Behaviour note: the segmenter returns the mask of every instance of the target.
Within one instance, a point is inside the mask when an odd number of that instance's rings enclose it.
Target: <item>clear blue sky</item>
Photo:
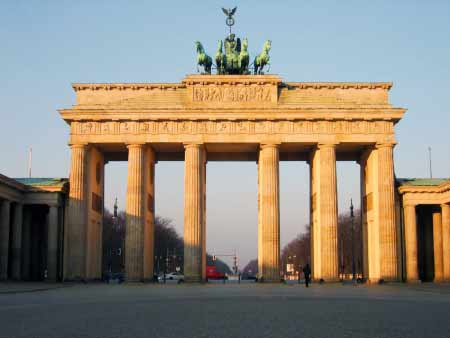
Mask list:
[[[392,81],[391,103],[409,109],[405,117],[396,127],[398,144],[395,150],[395,169],[398,177],[428,176],[427,147],[433,147],[433,173],[435,177],[450,177],[450,108],[447,100],[450,95],[450,3],[445,1],[309,1],[247,1],[37,1],[3,0],[0,4],[0,36],[3,46],[0,53],[0,155],[0,173],[13,177],[26,176],[28,146],[32,145],[34,154],[33,176],[68,177],[70,155],[67,143],[69,129],[55,110],[74,104],[71,82],[178,82],[187,74],[195,72],[194,40],[201,40],[211,55],[226,32],[221,6],[238,6],[235,30],[238,36],[248,37],[251,55],[259,51],[265,39],[272,39],[272,72],[279,74],[287,81]],[[208,250],[218,252],[229,252],[236,248],[243,264],[256,255],[256,163],[208,163],[208,188]],[[308,218],[308,168],[305,163],[281,163],[281,232],[283,244],[301,231]],[[159,162],[157,166],[157,212],[174,220],[177,229],[182,233],[183,213],[183,163]],[[359,203],[359,171],[356,163],[338,163],[339,210],[346,210],[351,196]],[[126,185],[126,163],[109,163],[107,167],[106,205],[110,207],[116,194],[123,208]]]

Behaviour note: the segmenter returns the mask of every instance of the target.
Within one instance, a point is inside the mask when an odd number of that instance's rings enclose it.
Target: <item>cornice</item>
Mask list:
[[[12,201],[16,201],[19,196],[23,200],[24,196],[29,193],[42,192],[68,192],[68,182],[61,186],[57,185],[53,186],[26,185],[4,175],[0,174],[0,185],[3,185],[11,189],[10,192],[13,191],[17,193],[15,195],[11,193],[9,194]]]
[[[62,186],[31,186],[27,188],[26,192],[33,193],[53,193],[58,192],[56,193],[63,192],[67,192],[68,190],[69,183],[67,183]]]
[[[318,121],[390,121],[396,123],[403,117],[406,109],[398,108],[374,109],[337,109],[333,108],[325,109],[275,109],[273,108],[265,109],[179,109],[175,108],[167,109],[76,109],[62,109],[58,111],[66,122],[73,121],[101,121],[110,120],[114,121],[129,120],[135,121],[142,120],[169,120],[192,121],[215,120],[248,120],[252,121],[259,120],[264,120],[273,121],[282,120],[293,121],[297,120]]]
[[[289,89],[350,89],[379,89],[390,90],[392,86],[392,82],[288,82],[281,85]]]
[[[208,85],[212,84],[221,85],[225,84],[230,85],[248,85],[253,84],[262,85],[267,84],[278,85],[282,88],[286,88],[291,90],[302,89],[377,89],[390,90],[392,86],[392,82],[289,82],[283,83],[278,76],[213,76],[193,75],[186,78],[180,83],[73,83],[72,86],[75,92],[86,90],[96,91],[99,90],[124,90],[128,89],[135,90],[151,90],[155,89],[164,90],[174,90],[193,85]]]
[[[25,191],[27,188],[27,186],[15,180],[4,175],[0,174],[0,184],[4,184],[7,186],[17,190],[21,192]]]
[[[86,90],[96,91],[99,90],[124,90],[128,89],[135,90],[151,90],[155,89],[164,90],[174,90],[187,87],[181,83],[73,83],[72,86],[75,92]]]
[[[397,190],[401,193],[399,194],[414,193],[420,193],[424,194],[429,193],[444,193],[448,191],[450,191],[450,180],[446,182],[445,182],[440,185],[436,186],[400,186]]]

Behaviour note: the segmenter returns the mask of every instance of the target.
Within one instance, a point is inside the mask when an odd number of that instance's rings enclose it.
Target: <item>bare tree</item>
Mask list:
[[[339,273],[348,275],[352,273],[353,249],[354,244],[355,268],[356,275],[362,273],[362,242],[361,219],[361,214],[359,210],[355,210],[354,214],[355,216],[353,220],[353,232],[352,229],[352,220],[349,212],[339,215],[338,220],[338,242],[339,264]],[[352,241],[352,236],[354,237]]]
[[[156,215],[154,225],[154,269],[156,273],[164,271],[169,272],[174,271],[178,266],[183,272],[184,254],[184,245],[183,238],[176,231],[172,219]],[[112,213],[105,209],[103,224],[103,271],[123,272],[124,263],[123,258],[125,235],[125,212],[122,211],[118,213],[117,217],[113,217]],[[229,266],[219,258],[213,263],[211,255],[207,254],[207,261],[210,265],[215,264],[219,272],[226,273],[231,273]]]
[[[281,271],[286,272],[286,264],[294,264],[295,270],[307,263],[311,264],[311,259],[310,246],[311,236],[310,225],[305,226],[306,231],[300,234],[294,239],[284,246],[281,253]],[[352,220],[349,212],[338,215],[338,227],[337,231],[338,241],[339,273],[348,275],[352,273],[353,250],[352,245]],[[361,223],[360,210],[355,210],[354,215],[353,226],[355,265],[355,271],[358,275],[362,273],[362,240]]]
[[[299,269],[307,264],[311,264],[310,241],[310,225],[305,226],[306,231],[300,234],[294,239],[284,246],[281,253],[281,257],[282,271],[286,274],[286,268],[287,264],[293,264],[294,268],[294,271],[298,271]]]

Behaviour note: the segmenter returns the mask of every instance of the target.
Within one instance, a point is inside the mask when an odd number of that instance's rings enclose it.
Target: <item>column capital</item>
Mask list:
[[[416,207],[417,205],[416,203],[412,202],[404,202],[403,204],[403,208],[410,207]]]
[[[263,149],[270,148],[274,148],[278,149],[280,145],[280,143],[272,142],[274,143],[270,142],[264,142],[260,144],[260,148]]]
[[[375,148],[377,149],[384,148],[392,148],[398,143],[389,141],[387,142],[378,142],[375,144]]]
[[[449,208],[450,206],[450,204],[446,203],[441,203],[440,208],[441,206],[441,210],[444,208]]]
[[[192,148],[204,148],[204,143],[198,142],[192,142],[188,143],[183,143],[183,145],[185,149]]]
[[[335,142],[331,141],[329,142],[318,142],[317,144],[317,148],[320,149],[331,148],[335,149],[338,142]]]
[[[88,143],[69,143],[70,148],[73,149],[84,149],[88,147]]]
[[[128,149],[133,148],[141,148],[146,144],[144,143],[126,143],[126,146]]]

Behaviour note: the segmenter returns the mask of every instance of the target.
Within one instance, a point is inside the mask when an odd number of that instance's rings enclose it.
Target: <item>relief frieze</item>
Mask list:
[[[290,121],[286,120],[274,121],[247,121],[211,120],[206,121],[105,121],[101,122],[91,121],[83,121],[85,122],[73,121],[71,124],[71,132],[75,135],[108,135],[131,134],[245,134],[389,134],[393,133],[393,126],[391,122],[387,121]]]

